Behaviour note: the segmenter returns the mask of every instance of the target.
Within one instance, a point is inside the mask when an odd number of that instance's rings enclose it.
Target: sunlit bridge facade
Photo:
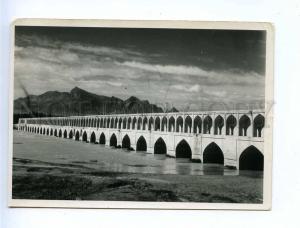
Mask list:
[[[59,117],[27,118],[19,119],[18,130],[25,131],[31,133],[38,134],[91,143],[100,144],[110,147],[122,148],[156,154],[164,154],[176,158],[188,158],[194,161],[206,163],[215,163],[239,169],[252,170],[263,170],[264,152],[264,137],[265,115],[263,110],[255,110],[251,111],[227,111],[193,112],[159,113],[124,114]]]

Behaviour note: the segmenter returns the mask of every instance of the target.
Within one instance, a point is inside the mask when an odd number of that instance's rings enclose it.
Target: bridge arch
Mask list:
[[[149,120],[149,124],[148,129],[149,131],[153,130],[154,121],[153,117],[150,117]]]
[[[135,116],[132,121],[132,128],[134,131],[137,127],[136,124],[137,120]]]
[[[200,116],[196,116],[194,119],[194,130],[193,128],[194,133],[198,134],[201,133],[202,123],[202,118],[201,120]]]
[[[247,115],[243,115],[239,120],[239,136],[247,136],[247,131],[250,125],[251,125],[251,121],[249,117]]]
[[[127,125],[127,119],[128,118],[124,117],[123,122],[123,129],[126,129],[127,128],[126,123]]]
[[[169,119],[169,124],[168,129],[169,127],[168,131],[170,132],[174,132],[175,130],[175,119],[172,115]]]
[[[100,135],[99,140],[99,144],[105,145],[106,143],[106,138],[104,133],[102,132]],[[113,135],[114,135],[114,134],[113,133]]]
[[[214,142],[212,142],[206,147],[203,153],[203,163],[209,163],[224,164],[224,156],[223,152],[219,146]]]
[[[161,126],[160,117],[157,116],[155,119],[154,128],[155,131],[159,131]]]
[[[79,141],[80,137],[80,135],[79,131],[76,131],[75,136],[75,140],[78,141]]]
[[[82,136],[82,140],[83,142],[87,142],[87,135],[86,131],[84,131]]]
[[[64,132],[63,137],[66,138],[68,137],[67,130],[64,130]]]
[[[122,118],[119,118],[118,129],[122,129]]]
[[[147,143],[144,137],[142,136],[140,136],[137,141],[136,147],[136,151],[147,151]]]
[[[204,130],[203,128],[203,133],[205,134],[209,134],[211,133],[212,123],[212,118],[210,116],[206,116],[204,119],[203,124]]]
[[[141,130],[142,128],[142,118],[140,117],[139,116],[137,126],[137,130]]]
[[[184,132],[187,133],[191,133],[192,131],[192,118],[190,116],[186,116],[185,121],[185,127]]]
[[[143,130],[147,130],[148,121],[147,117],[144,117],[143,122]]]
[[[265,118],[260,114],[259,114],[254,118],[253,125],[253,137],[262,137],[262,131],[264,126],[265,120]]]
[[[188,143],[185,139],[183,139],[177,144],[176,149],[176,158],[190,158],[191,160],[192,156],[192,153],[190,145]]]
[[[176,120],[176,132],[182,132],[183,130],[183,118],[180,116],[178,116]]]
[[[69,135],[69,139],[73,139],[73,130],[70,130]]]
[[[264,158],[263,154],[254,146],[252,145],[248,147],[241,153],[241,154],[239,158],[239,169],[242,170],[255,170],[260,171],[264,170]]]
[[[168,120],[166,116],[165,115],[162,119],[161,124],[161,131],[166,132],[164,131],[168,131],[167,124],[168,126]]]
[[[161,137],[157,139],[154,145],[154,154],[166,154],[167,152],[167,147],[165,142]]]
[[[90,139],[90,143],[94,143],[95,145],[96,141],[96,135],[94,131],[91,133]]]
[[[130,149],[131,148],[131,144],[129,136],[127,134],[123,137],[122,142],[122,148],[125,148]]]
[[[117,138],[115,134],[113,133],[110,138],[110,146],[113,147],[111,146],[116,147],[117,147]]]
[[[237,120],[236,119],[233,115],[229,115],[226,120],[226,135],[234,135],[234,130],[237,124]]]
[[[215,123],[214,126],[214,134],[216,135],[220,135],[222,134],[222,130],[224,125],[224,118],[221,116],[219,115],[215,118],[214,123]]]
[[[130,129],[131,128],[131,124],[132,120],[131,117],[128,118],[127,129]]]
[[[118,118],[116,117],[114,121],[114,128],[117,129],[118,127]]]

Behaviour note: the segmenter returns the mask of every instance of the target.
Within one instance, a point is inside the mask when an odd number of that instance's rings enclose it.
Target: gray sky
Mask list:
[[[265,33],[260,31],[188,30],[144,29],[92,28],[74,28],[16,27],[15,67],[15,98],[25,97],[24,88],[31,94],[38,95],[50,90],[69,91],[76,86],[99,95],[114,96],[125,99],[131,96],[135,96],[163,106],[168,103],[180,110],[193,110],[233,108],[235,104],[249,105],[253,108],[260,108],[264,101],[265,59]],[[227,107],[215,104],[225,103]]]

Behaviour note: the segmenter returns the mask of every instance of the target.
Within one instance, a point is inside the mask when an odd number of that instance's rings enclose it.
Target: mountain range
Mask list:
[[[14,100],[14,115],[21,117],[22,116],[28,116],[32,117],[39,116],[61,116],[84,115],[114,114],[127,113],[148,113],[152,112],[155,113],[164,112],[162,108],[154,104],[150,104],[148,100],[141,100],[136,97],[132,96],[125,100],[113,96],[111,97],[94,94],[80,88],[76,87],[69,92],[49,91],[39,95],[29,95],[25,97]],[[167,112],[178,112],[178,110],[174,107],[169,110],[164,110]]]

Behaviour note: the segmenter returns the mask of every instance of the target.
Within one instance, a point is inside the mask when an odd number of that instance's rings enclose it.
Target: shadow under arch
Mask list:
[[[159,140],[158,138],[154,145],[154,154],[166,154],[167,152],[167,148],[165,143],[163,139],[160,136]]]
[[[82,140],[83,142],[87,142],[87,135],[86,131],[84,131],[82,136]]]
[[[105,145],[106,143],[106,138],[104,133],[102,132],[99,139],[99,144]],[[114,135],[114,134],[113,133],[113,135]]]
[[[110,139],[110,146],[118,147],[117,146],[117,138],[115,134],[112,134],[111,138]],[[102,135],[103,134],[104,136],[103,132],[101,135]],[[101,140],[101,136],[100,137]]]
[[[79,141],[80,137],[79,131],[76,131],[75,138],[76,141]]]
[[[247,147],[241,154],[239,158],[239,169],[242,170],[250,170],[263,171],[264,169],[264,157],[260,150],[258,150],[255,146],[251,145],[252,146]]]
[[[192,154],[191,149],[189,145],[185,139],[183,139],[177,144],[176,149],[176,158],[187,158],[191,159],[192,158]]]
[[[94,132],[92,132],[90,139],[90,143],[96,143],[96,136]]]
[[[131,145],[130,139],[128,135],[127,134],[123,137],[122,144],[122,148],[125,148],[130,149]]]
[[[69,139],[73,139],[73,130],[70,130],[69,135]]]
[[[145,138],[142,136],[140,136],[137,142],[136,150],[139,151],[147,151],[147,144]]]
[[[216,143],[212,142],[206,147],[203,153],[203,163],[211,163],[220,164],[224,164],[224,156],[223,152],[219,146]]]
[[[67,138],[68,134],[67,135],[67,130],[65,130],[63,136],[65,138]]]

